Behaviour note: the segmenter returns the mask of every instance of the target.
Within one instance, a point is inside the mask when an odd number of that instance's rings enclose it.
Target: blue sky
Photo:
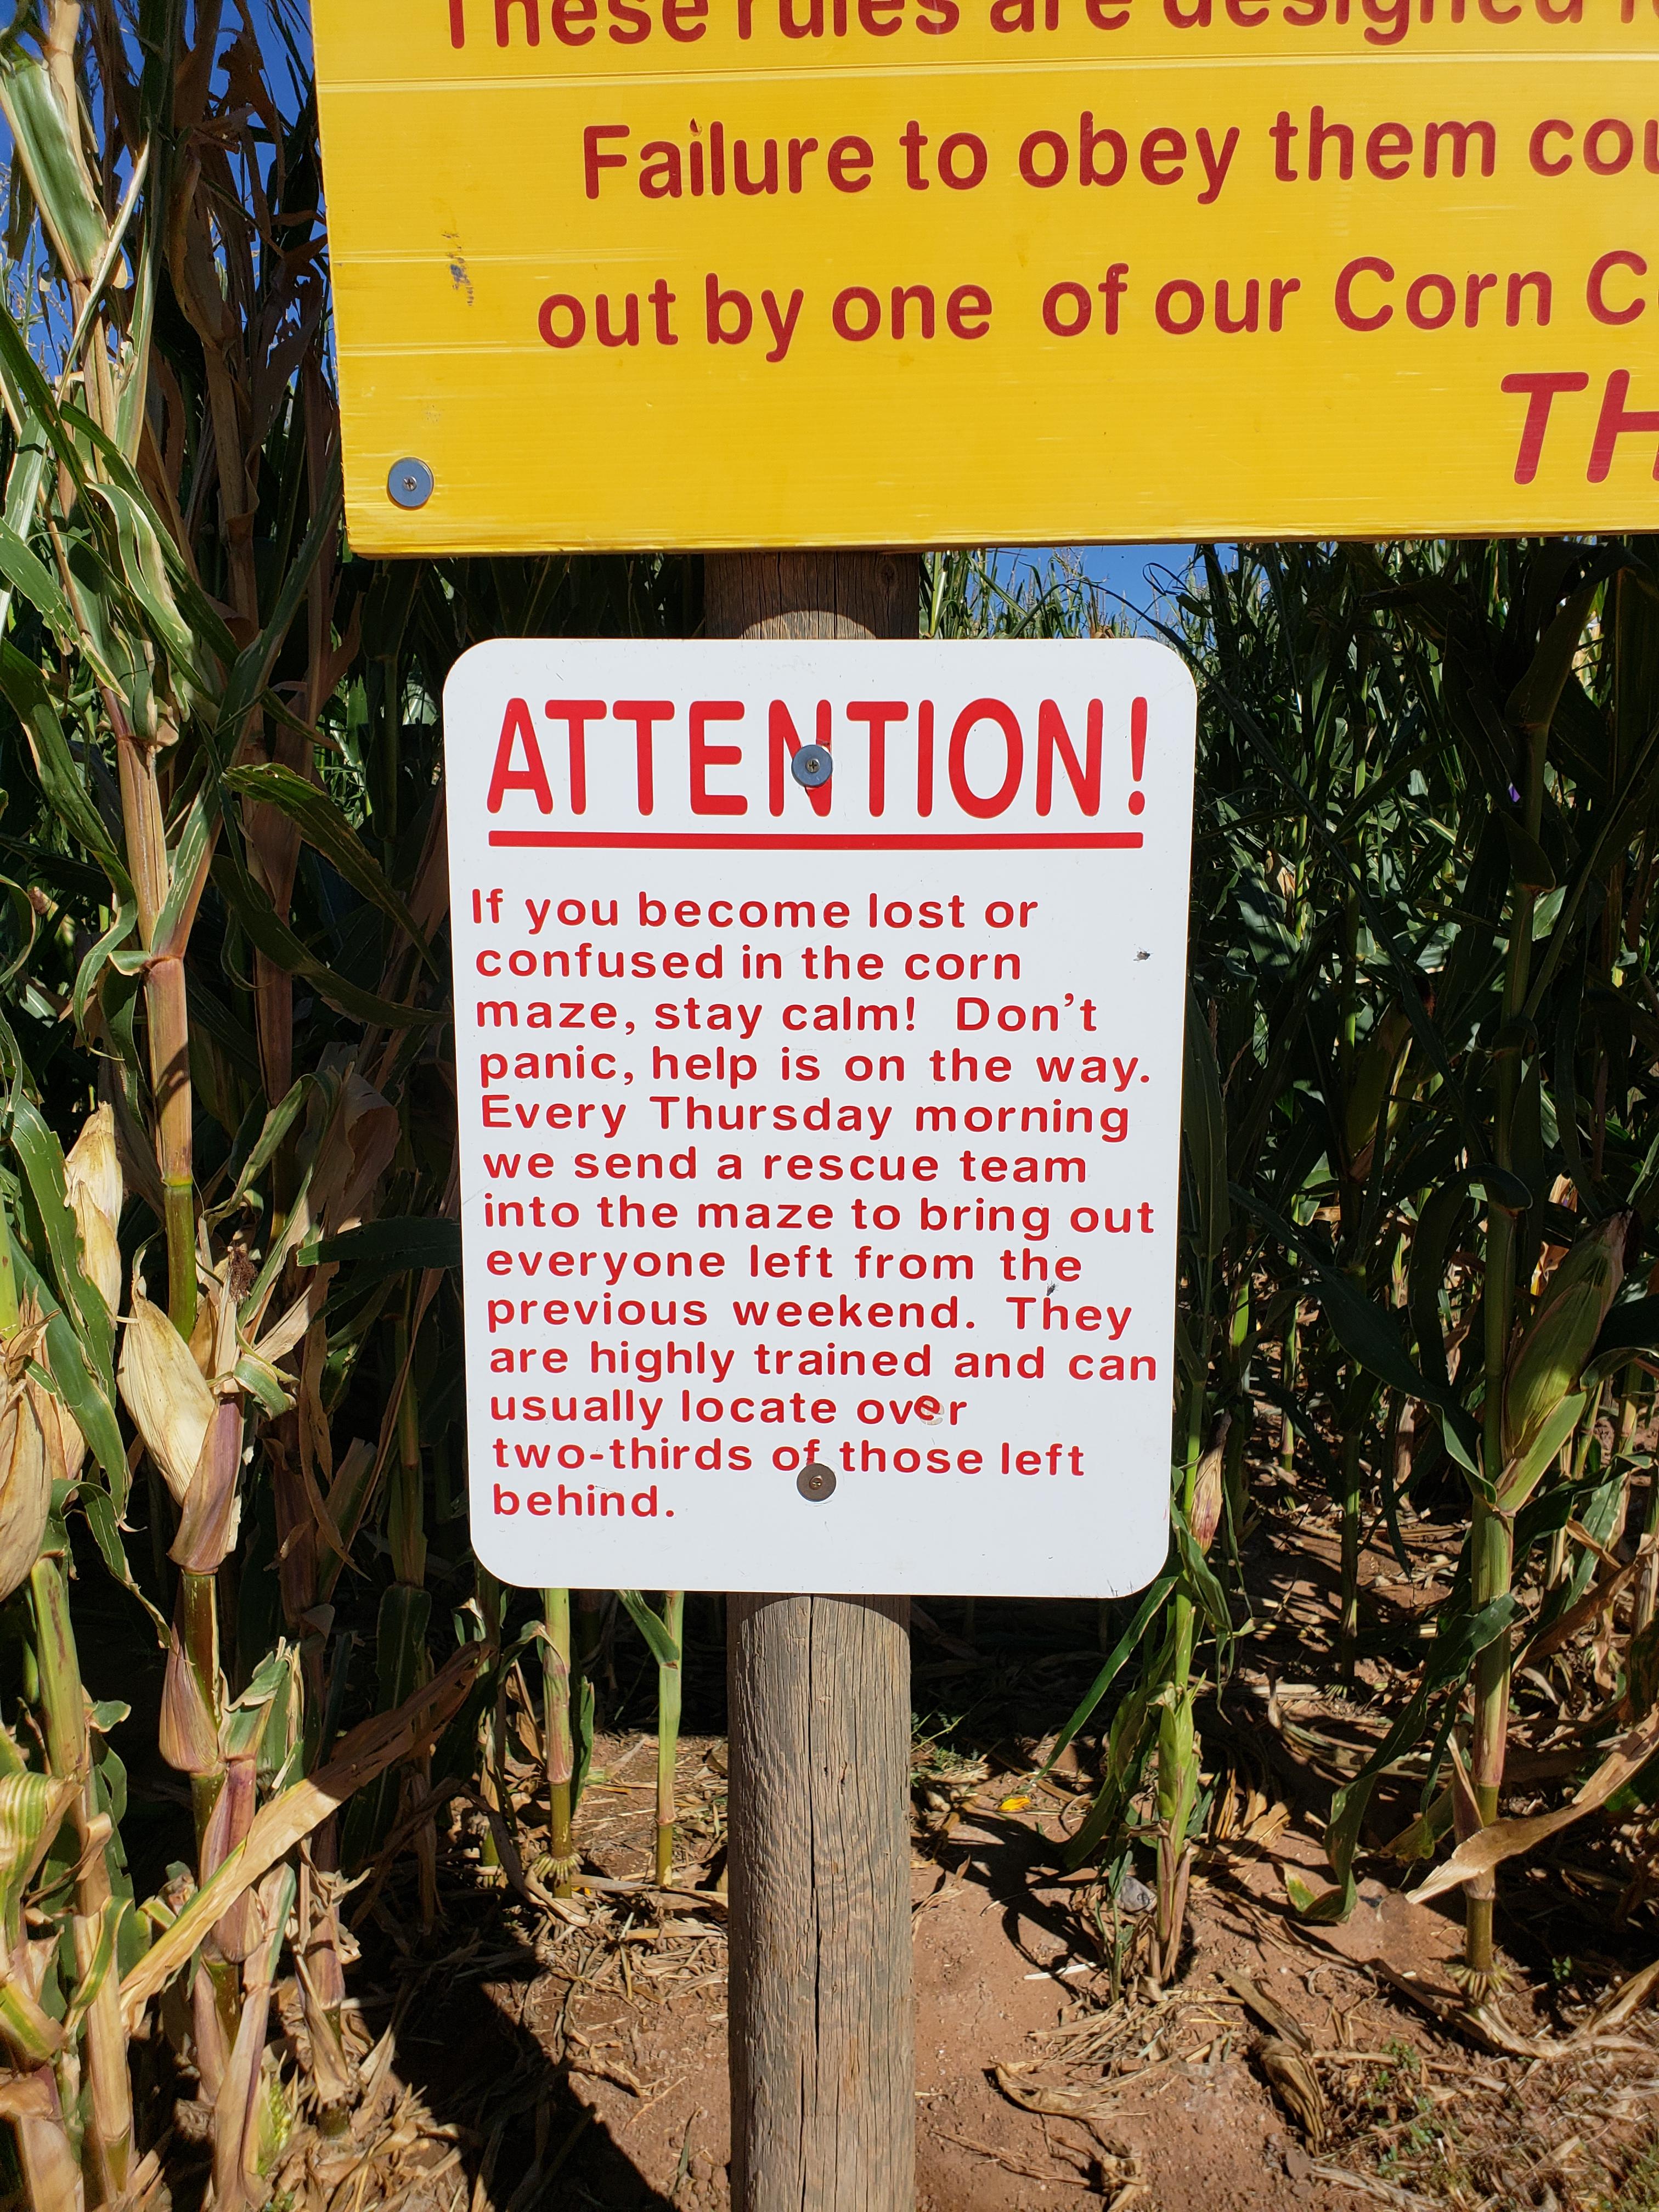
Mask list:
[[[1127,546],[1096,546],[1086,549],[1083,556],[1085,573],[1137,612],[1143,612],[1168,594],[1172,580],[1182,579],[1194,551],[1191,544]]]

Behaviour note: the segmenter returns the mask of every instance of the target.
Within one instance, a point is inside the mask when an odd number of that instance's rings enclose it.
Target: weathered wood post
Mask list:
[[[736,1594],[728,1602],[731,1963],[730,2027],[733,2212],[913,2212],[915,2157],[915,2033],[909,1896],[909,1661],[906,1599]],[[919,619],[919,561],[911,554],[769,552],[709,556],[706,566],[706,628],[710,636],[807,640],[914,637]]]

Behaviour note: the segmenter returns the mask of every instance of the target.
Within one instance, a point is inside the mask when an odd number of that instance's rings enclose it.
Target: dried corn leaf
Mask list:
[[[145,2006],[184,1968],[210,1929],[243,1893],[360,1789],[436,1735],[460,1707],[486,1655],[483,1645],[470,1645],[457,1652],[439,1673],[396,1711],[362,1723],[343,1740],[332,1761],[318,1774],[294,1785],[257,1814],[245,1841],[200,1889],[122,1984],[122,2011],[130,2033],[135,2029]]]
[[[993,2069],[999,2087],[1013,2103],[1033,2113],[1086,2120],[1107,2117],[1115,2112],[1116,2088],[1109,2080],[1073,2087],[1042,2085],[1029,2085],[1017,2078],[1020,2069],[998,2063]]]
[[[1323,2147],[1327,2129],[1327,2106],[1324,2094],[1310,2057],[1302,2049],[1281,2037],[1270,2037],[1261,2043],[1256,2054],[1270,2084],[1285,2108],[1304,2129],[1311,2147],[1316,2150]]]
[[[1264,1991],[1251,1978],[1241,1972],[1227,1972],[1222,1978],[1227,1985],[1273,2034],[1303,2051],[1311,2048],[1310,2039],[1298,2022]]]
[[[1462,1883],[1486,1874],[1508,1859],[1524,1853],[1601,1808],[1659,1751],[1659,1711],[1657,1707],[1642,1724],[1622,1738],[1571,1803],[1549,1814],[1497,1821],[1460,1844],[1451,1856],[1411,1893],[1412,1901],[1423,1904]]]

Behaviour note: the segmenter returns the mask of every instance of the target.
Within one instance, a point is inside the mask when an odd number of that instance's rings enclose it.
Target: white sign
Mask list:
[[[514,1585],[1111,1595],[1144,1586],[1165,1558],[1171,1435],[1182,1055],[1195,702],[1177,657],[1150,642],[730,644],[535,641],[481,646],[459,664],[446,691],[473,1543],[490,1571]]]

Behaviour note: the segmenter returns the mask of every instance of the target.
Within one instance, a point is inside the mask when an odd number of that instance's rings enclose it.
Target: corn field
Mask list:
[[[674,1883],[685,1594],[506,1591],[466,1549],[440,696],[453,661],[495,635],[690,635],[702,620],[698,565],[673,558],[365,563],[343,541],[319,147],[303,24],[283,5],[260,30],[210,0],[25,0],[0,46],[11,157],[0,349],[0,1890],[1,2197],[38,2212],[161,2201],[180,2098],[196,2114],[195,2190],[222,2212],[264,2203],[296,2141],[343,2136],[362,2082],[349,1998],[362,1894],[410,1864],[422,1929],[439,1923],[452,1822],[476,1821],[486,1872],[556,1899],[583,1881],[583,1795],[615,1638],[634,1638],[655,1683],[654,1881]],[[1034,1764],[1079,1753],[1094,1789],[1070,1862],[1152,1877],[1146,1972],[1179,1978],[1191,1874],[1212,1814],[1205,1741],[1261,1621],[1261,1559],[1318,1548],[1331,1588],[1305,1662],[1348,1699],[1327,1812],[1325,1884],[1291,1880],[1291,1909],[1317,1923],[1352,1911],[1359,1864],[1464,1899],[1468,2019],[1503,2036],[1504,1884],[1557,1833],[1582,1822],[1633,1948],[1652,1948],[1659,1758],[1659,1486],[1653,1438],[1659,1261],[1659,556],[1647,542],[1206,548],[1155,617],[1195,671],[1203,707],[1186,1080],[1182,1295],[1169,1565],[1145,1597],[1101,1609],[1099,1674],[1074,1711],[1054,1711]],[[935,636],[1088,635],[1115,617],[1079,564],[941,555],[926,563],[920,626]],[[1408,1583],[1425,1516],[1451,1534],[1450,1595],[1425,1624],[1379,1601],[1378,1553]],[[527,1793],[507,1773],[529,1743],[543,1778]]]

